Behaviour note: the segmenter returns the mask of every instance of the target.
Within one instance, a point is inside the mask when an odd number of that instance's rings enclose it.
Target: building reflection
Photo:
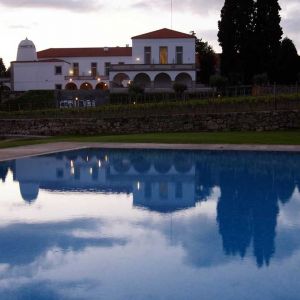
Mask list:
[[[21,195],[26,202],[31,203],[37,199],[40,189],[51,191],[85,191],[115,193],[131,193],[133,197],[133,206],[142,208],[161,213],[171,213],[176,211],[195,207],[197,203],[208,200],[214,187],[219,187],[221,193],[217,207],[217,221],[223,244],[224,253],[229,256],[239,256],[243,258],[252,244],[258,268],[269,264],[271,259],[275,252],[275,243],[277,219],[279,212],[279,201],[283,204],[288,202],[297,186],[300,176],[300,156],[296,154],[274,153],[202,152],[179,152],[173,151],[85,150],[81,151],[18,160],[11,165],[1,165],[0,172],[1,177],[4,181],[9,167],[13,170],[15,180],[19,182]]]

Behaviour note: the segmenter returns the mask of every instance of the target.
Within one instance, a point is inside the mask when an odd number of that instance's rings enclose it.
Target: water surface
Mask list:
[[[0,289],[0,299],[223,299],[228,300],[269,299],[299,300],[300,256],[300,196],[298,186],[300,175],[300,154],[284,153],[188,151],[102,150],[96,149],[55,154],[0,163]]]

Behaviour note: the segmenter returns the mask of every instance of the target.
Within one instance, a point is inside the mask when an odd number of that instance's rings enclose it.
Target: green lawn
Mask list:
[[[113,142],[136,143],[162,143],[173,144],[177,143],[186,144],[260,144],[296,145],[300,145],[300,131],[282,131],[278,132],[231,132],[201,133],[161,133],[145,134],[123,135],[99,136],[75,136],[53,137],[42,139],[18,139],[0,140],[0,148],[14,147],[26,145],[47,143],[52,142],[60,142],[64,141],[71,142]]]

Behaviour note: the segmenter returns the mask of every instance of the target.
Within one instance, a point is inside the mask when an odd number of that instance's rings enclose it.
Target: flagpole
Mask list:
[[[173,0],[171,0],[171,29],[173,29]]]

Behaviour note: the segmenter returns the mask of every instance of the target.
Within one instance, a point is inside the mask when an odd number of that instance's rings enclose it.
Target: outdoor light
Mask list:
[[[137,56],[136,61],[140,61],[140,58],[138,57]]]
[[[101,78],[96,79],[100,82],[101,80]]]
[[[72,75],[73,75],[73,70],[69,70],[69,74]]]
[[[137,182],[137,189],[140,190],[140,182]]]
[[[93,168],[90,168],[90,175],[94,174],[93,173]]]
[[[71,82],[74,80],[71,78],[68,80]]]
[[[93,73],[91,72],[93,71],[89,70],[89,74]]]
[[[76,97],[75,100],[78,101],[78,97]]]
[[[98,162],[98,166],[100,169],[102,165],[100,159]]]

